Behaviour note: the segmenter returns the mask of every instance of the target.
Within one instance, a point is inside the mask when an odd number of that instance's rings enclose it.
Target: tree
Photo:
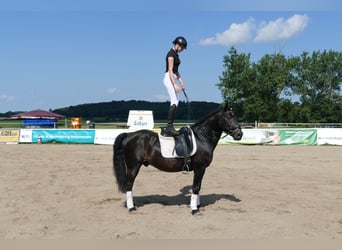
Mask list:
[[[264,122],[342,122],[342,99],[341,94],[342,72],[342,53],[333,51],[315,52],[310,56],[308,52],[304,52],[298,57],[291,57],[287,58],[282,54],[265,55],[256,63],[250,63],[250,54],[238,53],[234,47],[231,47],[227,54],[223,59],[225,69],[220,77],[220,81],[217,85],[221,91],[224,102],[237,103],[237,110],[243,114],[238,116],[245,122],[252,122],[256,120]]]
[[[321,52],[313,52],[311,56],[307,52],[303,52],[300,57],[297,58],[298,63],[294,66],[294,80],[292,83],[292,89],[294,93],[300,96],[300,103],[301,109],[299,115],[300,120],[303,122],[334,122],[341,121],[342,102],[341,97],[342,69],[342,52],[325,51]]]
[[[289,76],[289,72],[286,59],[283,55],[278,54],[272,55],[266,55],[257,63],[250,64],[250,54],[246,55],[242,53],[238,54],[235,48],[233,46],[229,51],[229,55],[224,57],[224,65],[225,69],[219,83],[217,85],[220,89],[225,102],[229,101],[236,103],[243,114],[241,117],[244,121],[252,121],[256,120],[266,122],[270,122],[276,120],[278,115],[278,104],[285,85],[286,80]]]
[[[281,94],[283,93],[286,86],[286,82],[289,77],[289,70],[288,66],[287,61],[284,55],[278,54],[273,55],[267,55],[263,56],[259,62],[254,65],[256,74],[255,82],[257,87],[255,94],[259,97],[260,102],[259,109],[259,115],[256,120],[267,122],[273,122],[279,119],[279,106],[281,99]]]
[[[252,85],[253,85],[252,78],[253,72],[251,67],[250,58],[250,54],[244,54],[242,53],[238,54],[235,48],[231,47],[227,55],[223,56],[224,67],[225,69],[222,73],[222,77],[219,77],[220,82],[216,84],[221,91],[224,102],[229,103],[234,103],[237,111],[241,111],[243,107],[242,106],[248,94],[253,92]],[[244,116],[240,118],[245,119]]]

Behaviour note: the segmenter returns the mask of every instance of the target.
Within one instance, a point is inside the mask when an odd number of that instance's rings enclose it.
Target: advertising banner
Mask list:
[[[236,141],[230,136],[223,133],[221,138],[218,143],[223,144],[259,145],[342,145],[342,128],[318,128],[316,129],[243,129],[244,135],[240,141]],[[133,132],[137,130],[133,129],[19,129],[0,129],[0,143],[12,144],[21,143],[37,143],[39,136],[42,143],[47,142],[75,143],[104,144],[113,145],[116,137],[120,134],[126,132]],[[154,132],[159,133],[159,129],[154,130]]]
[[[0,129],[0,143],[7,144],[17,144],[19,141],[19,129]]]
[[[236,141],[230,136],[223,133],[221,139],[219,140],[219,144],[237,144],[254,145],[261,144],[268,145],[266,144],[273,145],[317,145],[317,129],[243,129],[243,136],[240,141]]]
[[[152,130],[154,126],[154,123],[153,112],[149,110],[130,110],[129,113],[127,124],[127,125],[130,129],[134,129],[136,130],[141,129],[145,129]]]
[[[318,145],[342,145],[342,129],[340,128],[320,128],[318,129],[317,130],[317,141]]]
[[[104,144],[113,145],[116,137],[120,134],[124,132],[128,132],[128,130],[126,129],[96,129],[94,143],[97,144]]]
[[[317,130],[315,129],[286,129],[282,130],[274,130],[269,134],[270,144],[275,145],[317,145]]]
[[[37,144],[39,136],[42,143],[52,142],[67,143],[94,143],[95,131],[95,130],[90,129],[92,130],[78,129],[79,130],[71,129],[49,129],[45,130],[32,130],[32,142]]]
[[[219,140],[219,144],[246,144],[250,145],[263,144],[270,142],[270,141],[267,130],[255,129],[246,129],[242,130],[243,134],[243,138],[239,141],[235,141],[231,136],[226,134],[227,133],[222,133],[221,139]]]
[[[19,142],[22,143],[31,143],[32,141],[32,129],[20,129],[20,133]]]

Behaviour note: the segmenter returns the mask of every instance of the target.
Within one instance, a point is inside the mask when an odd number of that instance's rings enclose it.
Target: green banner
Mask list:
[[[289,130],[276,130],[271,137],[271,141],[273,141],[269,144],[280,145],[317,145],[317,130],[315,129],[293,129]]]

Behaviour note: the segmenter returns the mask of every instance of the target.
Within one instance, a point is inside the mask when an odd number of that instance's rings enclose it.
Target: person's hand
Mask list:
[[[173,86],[175,87],[175,91],[178,93],[182,91],[182,87],[181,89],[178,85]]]

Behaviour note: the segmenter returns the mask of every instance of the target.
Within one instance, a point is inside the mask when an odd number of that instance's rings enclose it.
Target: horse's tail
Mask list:
[[[122,141],[126,138],[127,134],[128,133],[121,133],[121,134],[117,136],[115,140],[113,150],[114,148],[113,161],[113,165],[114,175],[115,175],[119,190],[123,193],[125,193],[127,188],[126,179],[127,179],[126,174],[126,166],[123,151]]]

